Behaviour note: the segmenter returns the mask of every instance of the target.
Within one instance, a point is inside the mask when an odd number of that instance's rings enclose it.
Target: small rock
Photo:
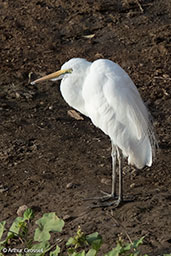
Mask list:
[[[102,184],[109,185],[111,184],[111,180],[107,178],[102,178],[101,181]]]
[[[74,187],[75,185],[75,184],[71,182],[67,184],[66,187],[68,189],[70,189]]]
[[[130,188],[134,188],[136,184],[134,183],[133,182],[130,186]]]
[[[163,77],[167,79],[168,78],[170,78],[168,74],[163,74]]]
[[[75,188],[81,185],[79,183],[75,183],[71,182],[67,184],[66,187],[68,189]]]
[[[19,93],[17,91],[15,94],[17,99],[19,99],[21,97]]]
[[[67,113],[68,115],[77,120],[84,120],[84,119],[79,113],[74,110],[68,110]]]
[[[2,193],[8,191],[8,187],[1,184],[0,185],[0,193]]]
[[[95,35],[96,34],[91,34],[89,35],[83,35],[83,38],[90,39],[94,37]]]
[[[17,211],[17,215],[21,217],[22,217],[24,212],[28,209],[28,206],[27,205],[23,205],[19,207]]]
[[[67,215],[63,216],[63,220],[66,221],[67,221],[72,218],[70,215],[66,214]]]

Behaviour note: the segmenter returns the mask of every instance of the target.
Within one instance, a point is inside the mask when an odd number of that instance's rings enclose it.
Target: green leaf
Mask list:
[[[132,248],[132,244],[130,243],[128,244],[127,244],[123,247],[124,251],[124,252],[128,251]]]
[[[29,220],[33,218],[34,217],[33,210],[30,208],[26,209],[26,210],[23,215],[24,220]]]
[[[99,232],[94,232],[96,233],[93,233],[89,235],[86,236],[86,239],[87,241],[91,246],[94,250],[98,251],[100,248],[102,244],[102,237],[97,233]]]
[[[44,241],[48,241],[50,238],[50,232],[61,232],[64,225],[64,221],[63,220],[58,218],[55,213],[51,212],[53,213],[47,213],[43,215],[43,217],[36,221],[36,223],[38,226],[39,227],[35,230],[34,239],[36,241],[40,241],[38,242]]]
[[[139,252],[135,252],[133,253],[132,253],[128,256],[137,256],[141,254]],[[144,254],[143,256],[145,256]]]
[[[98,252],[94,249],[90,249],[86,255],[87,256],[95,256],[97,253]]]
[[[6,247],[4,246],[0,246],[0,256],[4,254],[1,254],[1,251]]]
[[[88,243],[86,239],[86,234],[85,236],[84,232],[82,232],[80,227],[79,226],[76,234],[74,237],[70,237],[67,243],[65,244],[68,246],[74,246],[75,248],[76,249],[80,247],[82,247],[82,248],[87,245],[88,245]],[[71,251],[70,255],[72,253]]]
[[[20,228],[22,223],[23,223],[23,218],[21,217],[17,217],[12,224],[7,235],[7,239],[11,239],[10,238],[15,236],[18,235],[19,235]]]
[[[105,254],[105,256],[119,256],[119,253],[115,251],[117,250],[113,249],[111,251]]]
[[[72,237],[70,237],[67,242],[66,244],[67,246],[74,245],[75,245],[75,239]]]
[[[39,243],[34,244],[31,248],[28,249],[28,253],[27,251],[26,254],[27,256],[31,256],[36,255],[36,256],[41,255],[43,255],[51,249],[50,245],[48,241],[44,241]]]
[[[72,255],[75,251],[75,248],[69,248],[67,249],[68,255]]]
[[[109,252],[106,254],[104,255],[107,256],[119,256],[121,252],[122,248],[123,247],[119,244],[117,244],[117,246]]]
[[[85,256],[85,251],[81,251],[83,252],[75,252],[72,254],[70,255],[73,256]]]
[[[144,236],[138,240],[135,240],[133,243],[133,248],[137,249],[139,245],[141,245],[143,242]]]
[[[5,229],[5,227],[6,221],[2,221],[1,223],[0,221],[0,240],[2,237],[3,233]]]
[[[5,244],[7,240],[8,239],[4,239],[6,240],[0,241],[0,251],[2,247],[3,248],[4,248],[3,244]],[[1,245],[2,245],[2,246],[1,247]]]
[[[50,251],[50,256],[57,256],[60,252],[60,247],[57,245],[55,250],[51,252]]]

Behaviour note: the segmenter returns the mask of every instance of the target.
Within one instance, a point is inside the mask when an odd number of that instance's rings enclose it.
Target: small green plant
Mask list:
[[[139,244],[140,246],[143,242],[144,237],[140,238],[139,240],[135,240],[133,243],[129,243],[125,244],[125,243],[120,237],[115,248],[114,248],[108,253],[104,255],[106,256],[117,256],[121,255],[128,256],[139,256],[141,255],[139,249],[138,251]],[[146,253],[144,256],[148,256]]]
[[[9,229],[9,230],[5,239],[1,241],[0,242],[0,251],[2,251],[8,243],[9,244],[12,239],[16,239],[17,238],[21,240],[19,241],[27,241],[28,228],[28,224],[33,217],[33,211],[29,208],[24,212],[23,217],[17,217],[14,221]],[[2,238],[3,234],[5,230],[5,227],[6,221],[2,221],[0,224],[0,241]],[[0,252],[1,253],[0,256],[2,253]]]
[[[49,241],[51,237],[50,232],[61,232],[64,225],[64,221],[58,218],[55,213],[48,213],[44,214],[42,218],[41,218],[35,222],[38,226],[35,230],[33,238],[30,238],[29,229],[29,224],[33,216],[33,211],[30,209],[28,209],[24,212],[23,217],[17,217],[12,224],[7,235],[5,239],[0,242],[0,256],[4,255],[3,252],[5,253],[9,252],[12,253],[16,253],[17,256],[25,255],[29,256],[30,255],[34,256],[35,255],[39,255],[44,256],[47,252],[51,251],[49,256],[55,256],[59,254],[60,250],[59,246],[57,245],[54,251],[52,251],[53,245],[51,245]],[[4,221],[0,223],[0,239],[1,239],[5,230],[5,226],[6,222]],[[21,249],[11,249],[12,246],[17,247],[19,243]]]
[[[85,235],[84,232],[82,232],[80,227],[79,227],[75,236],[74,237],[70,237],[66,245],[69,246],[68,251],[67,249],[68,255],[76,256],[74,255],[83,255],[92,256],[96,255],[100,248],[102,244],[102,237],[96,232],[89,235]],[[81,253],[76,251],[80,249],[81,248],[89,248],[87,247],[91,247],[85,255],[85,250],[82,251],[81,254],[79,254]]]
[[[17,217],[12,224],[8,230],[5,229],[6,221],[0,222],[0,256],[4,256],[7,252],[8,253],[18,256],[42,256],[46,255],[53,256],[64,255],[61,250],[58,244],[59,239],[52,243],[51,240],[51,232],[61,232],[64,226],[64,221],[56,216],[54,212],[50,213],[46,213],[39,219],[35,222],[37,226],[32,235],[29,233],[30,229],[33,225],[32,221],[34,216],[32,209],[28,209],[24,212],[23,217]],[[86,235],[79,226],[76,235],[72,237],[70,237],[66,243],[65,254],[67,256],[96,256],[100,251],[102,244],[102,238],[97,232],[87,235]],[[131,243],[126,243],[120,238],[117,243],[117,246],[103,256],[143,256],[139,251],[139,247],[143,242],[143,237]],[[163,256],[171,256],[171,254],[166,254]],[[5,235],[6,232],[6,238],[2,239]]]

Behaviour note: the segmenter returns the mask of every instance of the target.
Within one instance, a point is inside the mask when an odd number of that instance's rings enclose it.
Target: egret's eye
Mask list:
[[[73,71],[73,69],[71,68],[67,70],[66,73],[72,73]]]

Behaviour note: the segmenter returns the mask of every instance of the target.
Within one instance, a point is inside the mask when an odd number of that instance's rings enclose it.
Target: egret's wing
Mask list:
[[[138,91],[130,78],[124,70],[118,65],[107,61],[105,62],[96,61],[98,65],[92,66],[90,72],[86,78],[83,90],[83,95],[85,98],[85,102],[89,115],[94,123],[102,129],[101,126],[105,126],[104,119],[107,123],[111,123],[112,119],[116,122],[117,121],[120,125],[132,127],[132,130],[134,130],[134,134],[139,140],[143,135],[143,127],[146,131],[148,124],[147,122],[148,118],[148,114],[139,94]]]
[[[135,150],[135,145],[142,144],[146,140],[145,144],[148,144],[149,154],[149,159],[151,159],[151,148],[148,136],[150,128],[148,113],[146,108],[139,94],[137,89],[132,81],[125,71],[118,65],[108,61],[104,62],[96,61],[98,65],[92,66],[84,84],[83,95],[85,102],[88,115],[96,126],[102,129],[123,151],[128,157],[128,152]],[[150,165],[151,160],[145,160]],[[144,164],[136,164],[141,166]]]

